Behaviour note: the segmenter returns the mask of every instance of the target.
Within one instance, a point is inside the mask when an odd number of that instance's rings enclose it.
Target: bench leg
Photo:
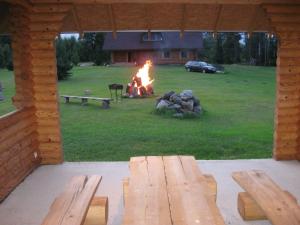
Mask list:
[[[127,200],[129,187],[129,180],[131,180],[127,177],[123,179],[123,202],[124,206]]]
[[[204,174],[204,177],[208,186],[209,191],[209,195],[213,197],[216,202],[217,194],[217,183],[214,177],[212,176],[214,175],[208,174]]]
[[[102,107],[103,109],[107,109],[110,108],[110,101],[106,100],[103,100],[102,103]]]
[[[267,218],[264,212],[252,197],[246,192],[241,192],[239,193],[238,194],[238,209],[239,213],[244,220],[263,220],[267,219]],[[287,191],[284,191],[285,194],[293,201],[297,202],[297,200],[292,194]]]
[[[84,225],[105,225],[107,224],[108,216],[108,197],[105,197],[95,196],[92,201],[89,208],[87,215],[85,219]]]
[[[65,97],[65,103],[69,103],[70,99],[69,97]]]
[[[82,103],[80,104],[84,105],[87,105],[88,99],[81,99]]]

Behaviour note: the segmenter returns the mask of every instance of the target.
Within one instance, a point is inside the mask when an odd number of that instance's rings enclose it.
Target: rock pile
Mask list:
[[[193,90],[185,90],[179,94],[177,94],[173,91],[167,93],[158,99],[157,98],[156,108],[158,111],[162,111],[167,110],[173,112],[174,112],[172,116],[181,118],[187,115],[197,116],[201,114],[202,110],[200,103],[200,100],[194,97],[192,91]]]

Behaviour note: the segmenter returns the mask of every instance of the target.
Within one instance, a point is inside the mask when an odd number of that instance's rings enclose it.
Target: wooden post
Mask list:
[[[32,8],[28,9],[16,6],[12,7],[12,37],[13,59],[15,68],[16,94],[13,99],[15,106],[18,108],[29,106],[34,106],[35,110],[35,116],[37,128],[37,139],[39,154],[43,164],[54,164],[63,162],[63,156],[61,138],[59,108],[59,103],[57,84],[56,57],[54,40],[59,32],[64,17],[71,8],[71,5],[64,5],[60,6],[48,4],[44,5],[35,4]],[[53,21],[50,17],[56,18]]]
[[[289,160],[296,159],[300,160],[300,66],[300,23],[296,16],[300,14],[300,6],[295,6],[291,5],[287,6],[275,5],[267,5],[265,8],[271,24],[279,40],[277,62],[277,78],[275,120],[274,145],[273,155],[276,160]]]

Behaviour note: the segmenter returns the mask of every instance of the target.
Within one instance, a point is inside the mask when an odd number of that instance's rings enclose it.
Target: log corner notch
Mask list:
[[[42,164],[55,164],[63,162],[63,154],[61,137],[57,82],[56,59],[54,40],[59,33],[65,16],[71,8],[71,5],[56,4],[35,4],[34,6],[26,7],[16,4],[10,6],[12,46],[13,52],[13,57],[16,88],[16,94],[13,98],[13,102],[18,109],[25,107],[34,107],[35,118],[37,127],[37,133],[38,153]]]
[[[274,146],[273,155],[276,160],[300,160],[300,16],[300,4],[298,5],[263,5],[269,19],[271,25],[279,40],[277,62],[277,83],[275,119]]]

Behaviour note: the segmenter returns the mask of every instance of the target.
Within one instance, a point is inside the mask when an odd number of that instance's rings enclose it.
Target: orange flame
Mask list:
[[[133,78],[134,81],[136,77],[141,79],[141,83],[138,87],[138,85],[135,81],[135,87],[139,88],[138,89],[138,93],[140,96],[140,89],[141,87],[145,87],[147,90],[147,86],[151,84],[154,80],[155,79],[151,79],[149,75],[149,70],[152,65],[152,64],[151,60],[147,60],[143,67],[139,69],[137,73]]]

